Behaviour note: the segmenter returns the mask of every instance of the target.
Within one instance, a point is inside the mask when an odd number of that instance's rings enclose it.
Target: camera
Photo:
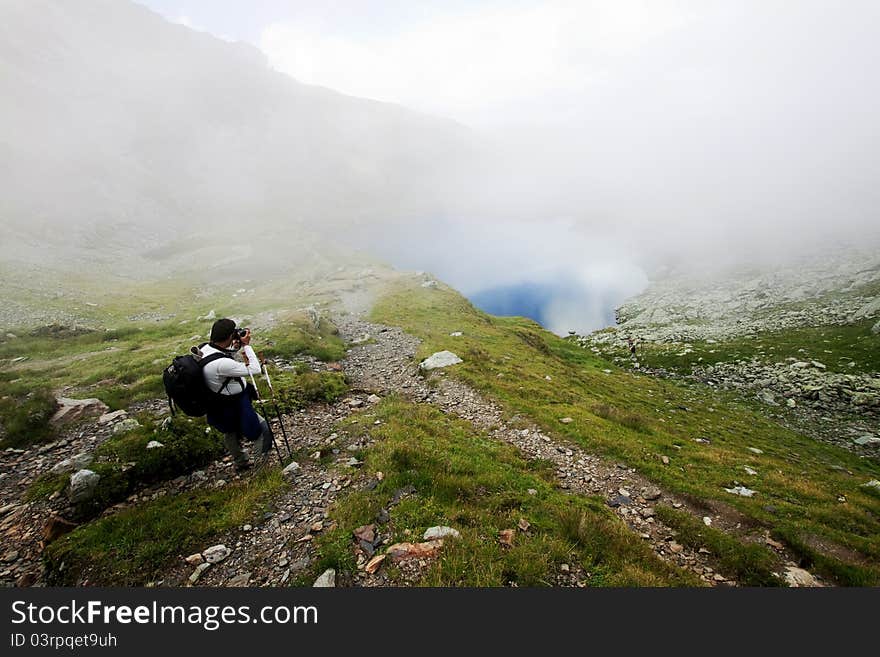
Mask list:
[[[235,337],[240,340],[246,336],[250,330],[249,328],[235,328],[234,333]]]

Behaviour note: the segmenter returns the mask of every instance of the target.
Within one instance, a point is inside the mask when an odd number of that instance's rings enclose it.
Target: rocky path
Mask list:
[[[298,463],[286,475],[290,485],[272,501],[261,518],[219,537],[217,546],[204,546],[201,554],[185,555],[152,585],[281,586],[297,581],[315,560],[314,537],[331,528],[330,507],[349,488],[369,487],[377,483],[362,472],[353,453],[369,447],[371,438],[351,438],[342,430],[333,430],[353,411],[377,402],[379,397],[395,392],[416,403],[430,403],[473,424],[476,429],[518,448],[527,459],[543,459],[555,463],[559,487],[572,493],[603,496],[621,519],[665,560],[693,572],[710,585],[738,585],[717,572],[712,554],[676,543],[675,532],[655,518],[654,505],[660,502],[692,512],[715,527],[738,533],[743,519],[729,508],[699,509],[655,486],[626,465],[606,461],[520,418],[507,418],[499,407],[468,387],[440,374],[438,386],[429,386],[414,360],[420,341],[397,328],[367,323],[356,313],[339,313],[334,319],[343,338],[354,344],[341,364],[353,387],[348,397],[334,404],[315,405],[284,418],[291,448]],[[40,547],[47,518],[62,501],[22,502],[22,493],[33,477],[76,450],[93,448],[102,436],[82,431],[53,444],[19,453],[4,454],[0,476],[0,566],[0,580],[6,584],[31,585],[41,583]],[[151,499],[186,490],[228,485],[238,479],[227,458],[191,475],[144,490],[106,513]],[[769,544],[783,556],[787,569],[779,575],[802,583],[820,583],[798,568],[782,546]],[[388,583],[382,572],[366,574],[363,559],[358,573],[341,584],[360,586],[380,586]],[[576,571],[556,578],[560,584],[582,585]],[[217,562],[203,565],[206,556]]]

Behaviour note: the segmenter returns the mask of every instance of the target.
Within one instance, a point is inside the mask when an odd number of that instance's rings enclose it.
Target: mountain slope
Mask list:
[[[428,117],[397,106],[345,96],[326,89],[304,85],[269,69],[261,53],[248,45],[229,43],[169,22],[141,6],[117,0],[5,0],[0,7],[0,169],[5,188],[0,207],[6,232],[0,257],[18,262],[45,260],[45,246],[52,248],[52,261],[66,263],[86,255],[97,265],[132,268],[143,247],[152,247],[202,231],[231,236],[244,225],[255,231],[272,226],[333,235],[341,227],[404,218],[437,205],[438,178],[444,180],[472,155],[469,131],[451,122]]]

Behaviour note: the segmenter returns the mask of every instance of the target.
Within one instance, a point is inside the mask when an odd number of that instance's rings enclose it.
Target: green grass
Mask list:
[[[829,372],[852,374],[880,371],[880,334],[873,334],[870,329],[878,320],[870,319],[850,325],[809,327],[757,333],[752,337],[744,337],[712,343],[703,341],[688,342],[687,350],[681,345],[644,343],[639,345],[638,360],[643,365],[652,368],[660,368],[690,374],[694,367],[754,359],[767,363],[778,363],[792,357],[802,361],[814,360],[824,364]],[[609,351],[611,355],[628,356],[628,352],[622,349]]]
[[[298,374],[286,372],[272,375],[273,385],[278,390],[278,402],[281,412],[285,413],[300,409],[314,402],[332,403],[347,393],[349,388],[344,375],[339,372],[317,372],[307,371]]]
[[[43,441],[51,435],[49,421],[56,409],[55,397],[49,389],[36,385],[24,385],[20,382],[7,384],[0,400],[0,425],[2,429],[0,447],[19,447]]]
[[[322,361],[329,362],[338,361],[344,357],[346,346],[338,334],[338,330],[327,319],[321,319],[317,328],[312,325],[307,318],[298,315],[294,319],[288,318],[282,326],[271,330],[261,337],[266,346],[260,353],[266,357],[278,357],[290,360],[300,355],[311,355]]]
[[[48,583],[57,586],[71,586],[83,584],[82,578],[87,576],[89,585],[141,586],[154,579],[178,558],[203,549],[211,544],[219,535],[252,519],[262,511],[266,500],[285,485],[279,470],[267,470],[244,482],[214,490],[203,490],[164,497],[81,526],[48,546],[44,553]]]
[[[165,397],[161,373],[174,356],[188,352],[191,346],[206,341],[211,321],[184,323],[171,321],[125,325],[101,330],[75,331],[55,326],[17,333],[18,337],[0,339],[0,386],[4,389],[0,402],[0,447],[28,445],[51,438],[53,433],[48,421],[54,411],[54,391],[64,390],[64,396],[79,398],[98,397],[112,409],[126,408],[135,402]],[[291,358],[300,355],[309,355],[326,360],[337,360],[344,355],[345,346],[332,325],[324,319],[317,330],[298,314],[283,314],[275,328],[254,335],[254,348],[267,354]],[[22,355],[28,359],[17,363],[10,362]]]
[[[880,468],[873,462],[785,429],[754,412],[723,399],[713,392],[623,371],[572,342],[548,333],[529,319],[493,317],[479,311],[457,293],[445,287],[422,289],[413,284],[397,288],[378,301],[371,316],[375,321],[399,326],[423,339],[419,358],[447,348],[465,360],[439,375],[456,377],[501,403],[509,415],[524,414],[539,423],[548,432],[568,439],[612,460],[624,462],[667,489],[703,500],[722,500],[771,530],[818,536],[826,543],[839,545],[860,555],[860,562],[847,565],[861,573],[862,581],[880,582],[880,501],[860,486],[867,480],[880,478]],[[744,498],[724,492],[737,481],[759,492],[754,498]],[[605,407],[638,417],[637,426],[626,426]],[[747,475],[743,466],[754,468],[758,475]],[[561,425],[559,419],[568,416],[575,421]],[[463,331],[462,337],[449,337],[452,331]],[[710,445],[696,442],[697,438],[709,439]],[[763,454],[751,453],[749,447],[761,449]]]
[[[567,495],[555,487],[552,468],[543,462],[526,462],[514,449],[475,432],[471,424],[444,414],[430,405],[416,405],[391,396],[374,408],[342,426],[351,433],[369,432],[377,442],[365,454],[365,469],[372,474],[381,471],[385,477],[374,490],[353,492],[337,502],[331,513],[338,527],[318,540],[320,557],[314,573],[330,566],[349,573],[355,569],[352,532],[358,526],[371,523],[397,490],[411,484],[417,491],[390,508],[391,525],[379,525],[379,532],[391,540],[418,542],[428,526],[449,525],[461,531],[461,539],[449,539],[419,584],[430,586],[543,586],[555,584],[561,564],[580,565],[589,575],[586,582],[592,586],[640,586],[699,585],[699,579],[660,560],[644,542],[636,536],[597,498]],[[527,533],[517,529],[513,547],[505,548],[498,541],[498,531],[516,527],[521,517],[531,523]],[[395,577],[398,569],[386,563],[386,571]]]
[[[783,586],[783,581],[774,574],[774,570],[778,571],[781,564],[779,558],[767,548],[753,543],[745,543],[717,529],[707,526],[700,520],[690,514],[665,505],[657,505],[655,509],[657,518],[676,531],[676,537],[679,542],[696,550],[706,548],[711,552],[722,574],[735,579],[740,585],[753,586]]]

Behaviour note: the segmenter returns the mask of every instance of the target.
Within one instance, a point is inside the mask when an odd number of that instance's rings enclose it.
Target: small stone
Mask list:
[[[317,578],[313,584],[313,587],[320,588],[331,588],[336,586],[336,571],[331,568],[326,570]]]
[[[426,530],[423,536],[423,541],[429,541],[446,538],[460,538],[460,532],[452,527],[444,526],[435,526]]]
[[[376,404],[380,402],[381,402],[381,397],[377,396],[379,395],[372,394],[367,397],[367,402],[371,404]]]
[[[207,569],[211,567],[211,563],[205,562],[196,566],[194,572],[189,576],[189,580],[190,584],[195,584],[199,580],[201,576]]]
[[[420,363],[419,368],[423,370],[430,370],[447,367],[457,364],[462,363],[462,359],[452,352],[448,351],[434,352],[434,354]]]
[[[560,571],[566,573],[570,572],[570,568],[569,564],[563,563],[564,564],[560,564]]]
[[[378,571],[379,568],[386,558],[387,554],[379,554],[370,559],[365,566],[364,569],[367,573],[372,574]]]
[[[665,465],[669,465],[670,461],[669,457],[665,456],[666,455],[661,455],[660,458],[661,462]]]
[[[414,558],[422,559],[435,556],[444,543],[441,538],[436,540],[415,544],[406,542],[393,544],[387,548],[386,555],[394,562]]]
[[[164,444],[158,441],[152,440],[147,443],[146,448],[147,449],[153,449],[160,448],[164,447]]]
[[[242,528],[242,529],[244,532],[248,532],[252,531],[253,527],[249,524],[245,524]]]
[[[632,504],[632,500],[627,496],[619,495],[614,497],[607,501],[608,506],[612,508],[617,508],[623,506],[627,506]]]
[[[208,563],[218,563],[226,559],[231,554],[231,550],[222,544],[220,544],[210,547],[203,551],[203,556]]]
[[[564,424],[569,424],[573,422],[573,418],[569,417],[564,417],[559,419],[559,421]]]
[[[239,574],[230,579],[225,586],[232,587],[247,587],[249,583],[251,576],[250,571],[245,573]]]
[[[124,410],[117,410],[117,411],[106,413],[100,416],[97,423],[104,425],[126,417],[128,413]]]
[[[641,490],[641,496],[646,500],[650,501],[654,501],[660,498],[662,494],[659,488],[653,487],[646,487]]]
[[[670,542],[668,545],[670,551],[675,554],[681,553],[683,550],[683,546],[675,542]]]
[[[752,468],[748,466],[743,466],[744,469],[747,474],[751,476],[754,476],[758,474],[757,471]]]
[[[204,563],[204,559],[201,553],[195,553],[185,558],[186,563],[195,566]]]
[[[518,527],[521,531],[526,532],[528,531],[531,525],[530,525],[529,521],[524,518],[520,518],[518,522]]]
[[[371,544],[375,541],[375,527],[374,523],[369,525],[361,526],[353,530],[353,534],[356,539],[364,541]]]
[[[655,510],[650,507],[646,507],[639,510],[639,515],[644,519],[655,517]]]
[[[505,529],[498,532],[500,545],[507,547],[512,547],[514,542],[515,530],[511,529]]]
[[[712,525],[712,518],[708,516],[703,516],[702,520],[705,526],[707,526],[707,527]]]
[[[747,449],[751,452],[758,455],[763,454],[763,450],[753,447],[748,447]]]
[[[531,496],[533,496],[537,495],[537,490],[532,488],[528,488],[530,489],[527,489],[527,494]]]
[[[287,477],[291,477],[299,470],[301,466],[295,461],[291,461],[288,465],[283,468],[282,474]]]

